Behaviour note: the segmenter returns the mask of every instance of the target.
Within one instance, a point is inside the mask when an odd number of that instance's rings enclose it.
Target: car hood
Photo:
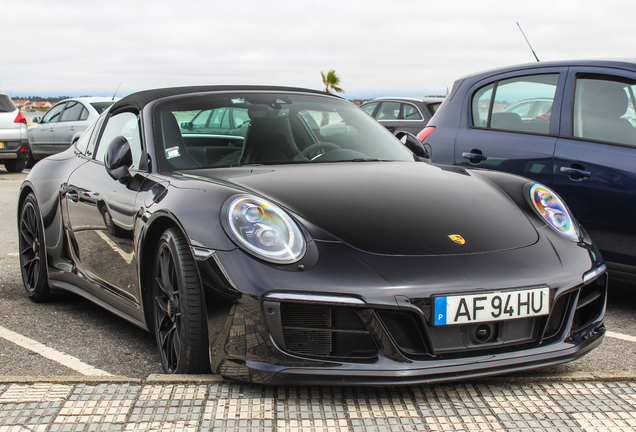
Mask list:
[[[239,189],[249,191],[268,198],[305,220],[352,246],[370,253],[396,255],[427,255],[466,254],[497,251],[522,247],[535,243],[539,237],[536,230],[518,206],[499,188],[477,173],[470,173],[458,167],[440,167],[422,163],[398,162],[342,162],[268,167],[244,167],[216,170],[202,170],[196,173],[197,177],[207,177],[229,183]]]

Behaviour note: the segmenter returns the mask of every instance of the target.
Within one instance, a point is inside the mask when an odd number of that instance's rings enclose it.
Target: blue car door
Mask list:
[[[462,113],[462,122],[455,139],[454,163],[459,166],[491,169],[521,175],[535,180],[546,185],[552,185],[553,167],[552,162],[560,121],[560,108],[567,67],[550,67],[544,68],[511,72],[487,78],[475,84],[467,94]]]
[[[568,74],[563,106],[560,137],[556,145],[554,160],[555,165],[554,188],[564,199],[608,262],[608,267],[614,270],[636,271],[636,120],[634,109],[636,88],[636,73],[620,69],[596,67],[572,67]]]

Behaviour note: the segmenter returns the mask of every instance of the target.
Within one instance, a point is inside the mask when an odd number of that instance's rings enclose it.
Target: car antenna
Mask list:
[[[517,21],[516,23],[520,30],[523,36],[531,50],[537,62],[541,62],[540,61],[537,56],[531,45],[521,27]]]
[[[120,82],[112,98],[113,101],[114,99],[115,98],[118,91],[121,85],[121,82]]]

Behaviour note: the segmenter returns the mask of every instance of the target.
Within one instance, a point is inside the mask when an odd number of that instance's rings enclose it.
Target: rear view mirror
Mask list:
[[[183,129],[190,130],[194,127],[193,126],[191,122],[182,122],[180,126],[182,130]]]
[[[400,141],[412,152],[417,156],[422,159],[430,160],[430,153],[423,143],[418,140],[417,137],[410,133],[405,133],[400,137]]]
[[[39,116],[38,117],[34,117],[32,120],[32,123],[40,123],[41,119]]]
[[[104,157],[105,167],[109,175],[115,180],[117,180],[121,183],[126,183],[131,177],[129,170],[133,163],[132,156],[132,152],[129,144],[126,138],[122,136],[117,136],[112,140],[108,146]]]

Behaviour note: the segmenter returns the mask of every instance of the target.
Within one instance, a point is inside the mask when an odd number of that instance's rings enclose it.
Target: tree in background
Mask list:
[[[339,86],[340,82],[340,78],[336,75],[335,70],[331,69],[325,76],[325,73],[321,71],[322,80],[325,85],[325,92],[330,93],[333,91],[339,93],[345,93],[343,89]]]
[[[339,86],[340,82],[340,78],[336,75],[335,70],[331,69],[325,76],[325,73],[321,71],[322,80],[325,87],[325,93],[332,93],[332,91],[339,93],[344,93],[344,90]],[[329,112],[323,112],[322,116],[321,127],[329,124]]]

